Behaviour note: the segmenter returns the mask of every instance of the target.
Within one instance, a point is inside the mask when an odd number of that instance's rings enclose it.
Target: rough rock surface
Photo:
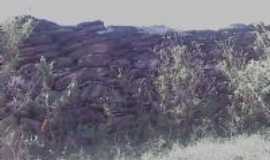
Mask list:
[[[68,82],[73,74],[78,77],[81,84],[91,81],[98,81],[108,85],[112,82],[114,74],[110,69],[115,68],[126,68],[135,75],[136,79],[143,78],[144,73],[157,70],[159,60],[159,56],[153,51],[169,46],[182,45],[186,45],[191,49],[198,47],[201,51],[200,56],[194,53],[194,57],[199,56],[204,59],[204,63],[213,63],[222,56],[222,51],[218,44],[230,40],[234,43],[237,49],[242,51],[246,54],[250,55],[250,58],[256,57],[254,49],[252,47],[255,37],[252,32],[254,29],[249,26],[242,28],[235,28],[216,31],[198,31],[176,32],[172,30],[159,34],[158,33],[152,34],[141,28],[126,26],[113,26],[105,27],[102,21],[87,22],[79,24],[76,26],[60,26],[54,23],[44,20],[39,20],[39,24],[35,28],[29,39],[24,42],[20,47],[21,52],[20,59],[20,69],[23,70],[28,68],[35,63],[39,62],[41,55],[50,61],[55,61],[55,72],[67,73],[58,77],[54,88],[61,90],[67,86],[61,81]]]
[[[160,33],[156,32],[149,32],[150,28],[139,28],[128,26],[104,26],[103,21],[98,21],[82,23],[75,26],[61,26],[45,20],[35,20],[39,22],[30,36],[20,47],[19,65],[18,70],[27,81],[34,81],[35,64],[39,63],[41,56],[45,57],[49,62],[54,61],[54,74],[55,78],[52,84],[53,91],[60,92],[65,90],[73,79],[77,80],[79,87],[79,97],[75,106],[68,108],[70,110],[63,115],[73,117],[68,124],[71,130],[73,124],[76,128],[76,123],[98,125],[107,123],[111,123],[113,130],[122,130],[130,125],[128,122],[133,121],[141,109],[145,112],[156,112],[154,103],[159,101],[159,94],[153,94],[150,96],[142,94],[138,94],[142,90],[153,90],[150,80],[157,75],[159,65],[162,60],[157,53],[158,50],[168,47],[180,45],[186,45],[192,55],[194,61],[201,59],[206,67],[217,63],[222,57],[223,52],[222,47],[218,44],[225,43],[233,43],[236,47],[233,49],[241,51],[249,58],[256,58],[258,53],[253,47],[255,39],[254,29],[251,25],[239,28],[231,28],[214,31],[209,30],[201,31],[195,31],[177,32],[173,30],[167,30]],[[218,74],[209,72],[205,76],[212,77],[214,81],[218,81]],[[208,80],[202,81],[201,88],[207,88]],[[40,122],[39,127],[44,121],[44,117],[39,117],[34,120]],[[5,111],[0,110],[0,117]],[[108,119],[108,115],[112,115],[112,119]],[[107,106],[109,109],[110,113],[105,109]],[[0,63],[5,63],[2,59]]]

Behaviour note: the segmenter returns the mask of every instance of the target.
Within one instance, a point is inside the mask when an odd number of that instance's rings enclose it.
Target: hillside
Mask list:
[[[34,157],[42,155],[50,159],[56,154],[60,153],[64,149],[73,150],[80,146],[92,149],[101,144],[112,144],[138,146],[161,137],[168,141],[167,146],[172,140],[185,144],[191,141],[211,135],[215,137],[229,137],[233,135],[257,133],[270,125],[269,101],[269,75],[268,47],[269,43],[268,34],[269,27],[262,24],[228,28],[215,31],[207,30],[182,32],[167,28],[159,27],[105,26],[102,21],[86,22],[73,26],[61,26],[50,21],[24,16],[16,19],[9,24],[3,24],[0,34],[0,58],[1,62],[0,79],[0,139],[2,143],[12,147],[19,157],[24,155],[26,148],[33,148],[28,150]],[[23,32],[30,19],[31,31]],[[35,139],[33,143],[23,143],[30,139]],[[55,153],[50,152],[51,147]]]

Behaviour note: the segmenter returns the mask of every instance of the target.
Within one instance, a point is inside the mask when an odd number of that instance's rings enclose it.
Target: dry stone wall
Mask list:
[[[136,124],[130,122],[136,122],[139,117],[143,117],[142,113],[155,116],[159,112],[159,106],[160,96],[153,82],[158,73],[160,65],[163,61],[158,53],[159,50],[169,47],[179,46],[185,45],[190,53],[192,61],[195,63],[199,59],[205,67],[206,73],[198,86],[198,93],[205,94],[205,88],[209,88],[209,81],[219,83],[219,74],[211,66],[216,64],[223,58],[223,49],[221,44],[230,43],[234,44],[234,49],[240,51],[235,53],[245,53],[245,55],[234,55],[237,57],[245,56],[249,59],[259,57],[260,52],[258,52],[253,48],[255,39],[254,29],[251,25],[240,28],[231,28],[214,31],[193,31],[179,32],[169,29],[165,32],[160,33],[152,32],[143,28],[128,26],[105,26],[102,21],[85,22],[74,26],[61,26],[49,21],[36,19],[34,20],[38,22],[29,38],[22,43],[19,47],[20,51],[18,73],[28,82],[33,82],[37,81],[36,72],[37,72],[36,65],[40,62],[40,58],[43,57],[50,62],[54,62],[53,74],[54,78],[51,86],[53,90],[58,93],[63,93],[73,80],[77,81],[79,89],[79,95],[73,104],[60,111],[66,119],[66,124],[66,130],[74,130],[78,129],[78,125],[89,124],[95,127],[109,124],[111,128],[108,132],[120,132],[128,128],[136,128]],[[37,112],[40,115],[32,116],[28,115],[36,113],[28,113],[23,115],[33,120],[37,126],[41,127],[44,122],[44,114]],[[145,120],[140,123],[156,123],[151,117]],[[36,86],[37,95],[40,90],[40,86]],[[0,117],[5,114],[3,110],[0,110]],[[227,105],[228,102],[223,102],[219,104]],[[1,58],[1,64],[6,63]]]

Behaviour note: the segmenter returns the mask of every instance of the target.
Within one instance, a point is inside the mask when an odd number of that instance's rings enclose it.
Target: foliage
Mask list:
[[[31,18],[25,17],[21,16],[23,17],[18,17],[6,20],[3,24],[3,33],[4,33],[1,38],[3,43],[1,48],[4,55],[3,55],[5,60],[9,62],[7,68],[14,69],[16,69],[18,64],[20,54],[19,47],[20,44],[29,37],[32,31],[36,24],[36,22]]]

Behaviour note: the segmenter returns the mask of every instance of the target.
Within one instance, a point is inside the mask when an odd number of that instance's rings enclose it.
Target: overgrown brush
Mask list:
[[[200,50],[194,49],[191,50],[184,46],[164,49],[159,52],[161,59],[161,63],[156,83],[160,96],[162,110],[167,116],[167,120],[170,120],[171,126],[174,126],[173,130],[177,136],[183,135],[184,139],[205,137],[210,135],[215,136],[231,136],[236,134],[251,133],[261,130],[269,126],[269,77],[269,48],[268,50],[269,42],[268,31],[261,25],[257,25],[254,34],[256,37],[253,46],[255,53],[262,57],[249,58],[246,53],[241,53],[234,48],[233,43],[220,43],[223,51],[222,59],[213,64],[208,64],[200,58],[193,57],[195,54],[202,55]]]
[[[33,20],[28,17],[19,17],[11,21],[6,23],[5,22],[4,31],[3,43],[1,56],[3,57],[4,61],[0,72],[1,80],[0,96],[1,101],[0,112],[1,110],[0,125],[1,132],[0,135],[0,140],[5,150],[10,150],[10,154],[5,154],[5,159],[20,160],[27,157],[28,159],[37,158],[33,155],[41,155],[45,153],[49,155],[54,155],[55,153],[49,154],[45,152],[51,150],[47,148],[50,147],[56,149],[64,148],[60,143],[64,141],[62,136],[70,127],[65,124],[63,125],[58,122],[72,118],[62,112],[63,108],[72,106],[78,99],[78,86],[76,80],[73,80],[64,92],[58,92],[52,89],[52,84],[54,79],[53,70],[53,62],[48,63],[44,57],[41,57],[40,61],[41,62],[34,67],[35,72],[31,77],[33,81],[26,80],[18,71],[18,67],[20,63],[20,53],[19,46],[31,33],[34,27]],[[40,153],[41,148],[44,152]],[[58,127],[58,131],[54,129]]]

